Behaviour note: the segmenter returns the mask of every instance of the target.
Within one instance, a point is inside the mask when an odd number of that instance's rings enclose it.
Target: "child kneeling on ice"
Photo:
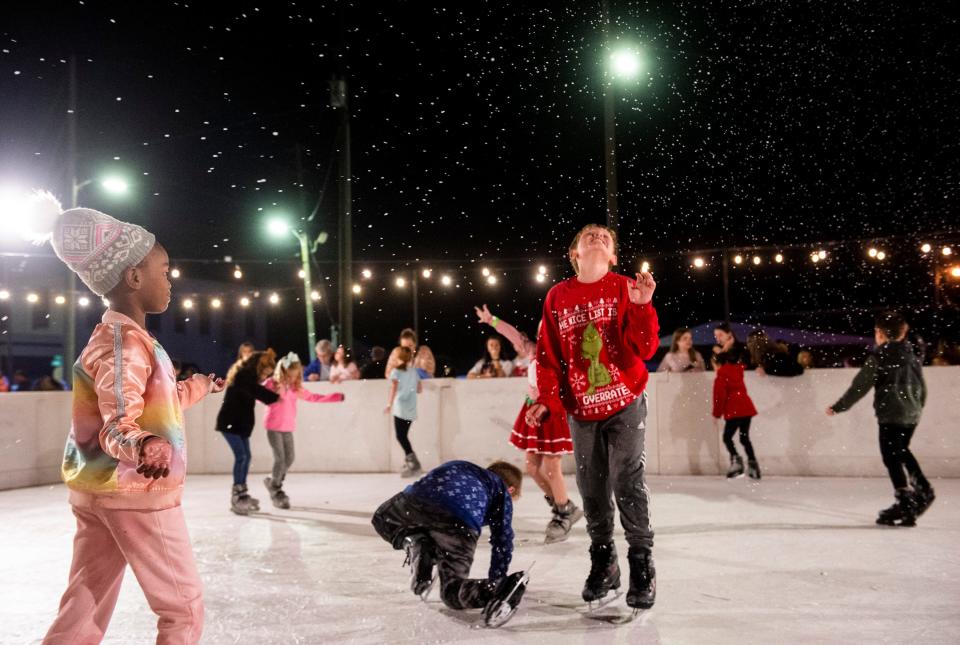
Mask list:
[[[380,506],[372,518],[372,524],[380,536],[398,550],[404,549],[412,569],[411,590],[421,596],[429,592],[433,578],[433,566],[437,565],[443,602],[452,609],[486,608],[512,591],[523,578],[523,572],[506,575],[512,556],[514,534],[512,527],[513,502],[521,497],[522,473],[519,468],[502,461],[493,462],[487,469],[466,461],[450,461],[437,467]],[[481,530],[484,525],[490,526],[491,561],[487,579],[468,579]],[[511,597],[509,602],[514,607],[519,603],[523,590],[522,585]]]

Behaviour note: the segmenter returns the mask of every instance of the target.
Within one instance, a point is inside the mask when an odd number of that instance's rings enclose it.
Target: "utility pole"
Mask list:
[[[729,325],[731,321],[730,308],[729,283],[729,256],[726,250],[723,250],[722,258],[723,299],[724,301],[724,321]]]
[[[605,55],[604,79],[603,93],[604,97],[604,150],[607,194],[606,205],[606,219],[607,227],[615,233],[618,231],[618,193],[616,159],[615,106],[615,87],[609,73],[609,64]],[[604,48],[605,54],[609,54],[610,28],[609,4],[607,0],[603,0],[602,5],[604,32]]]
[[[339,343],[350,351],[353,343],[352,217],[352,196],[351,143],[348,89],[346,79],[341,77],[330,80],[331,106],[340,111],[339,144],[339,189],[340,203],[338,223],[339,267]]]
[[[69,61],[68,100],[67,123],[67,164],[66,173],[70,191],[70,207],[75,209],[78,205],[78,195],[79,189],[76,170],[77,144],[76,122],[77,98],[76,56],[72,54]],[[63,367],[63,377],[72,389],[73,385],[73,365],[76,359],[76,340],[77,322],[76,318],[77,296],[77,283],[76,274],[68,268],[68,281],[66,309],[66,322]]]

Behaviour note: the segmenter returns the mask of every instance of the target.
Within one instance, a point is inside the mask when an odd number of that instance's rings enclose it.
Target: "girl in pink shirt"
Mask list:
[[[345,396],[341,393],[325,395],[311,393],[302,387],[303,377],[303,367],[297,354],[290,352],[278,362],[273,377],[264,381],[263,386],[277,393],[280,398],[269,406],[265,419],[268,439],[274,454],[274,463],[271,476],[265,478],[264,483],[271,496],[274,506],[284,509],[290,509],[290,500],[282,488],[283,481],[294,460],[293,432],[296,426],[296,418],[297,404],[299,400],[316,403],[327,402],[342,402]]]

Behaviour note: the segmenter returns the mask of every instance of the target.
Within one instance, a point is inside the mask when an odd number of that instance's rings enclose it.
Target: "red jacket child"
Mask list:
[[[737,363],[720,365],[716,373],[713,390],[713,417],[718,418],[722,417],[726,420],[737,418],[756,416],[758,413],[747,392],[744,380],[744,365]]]

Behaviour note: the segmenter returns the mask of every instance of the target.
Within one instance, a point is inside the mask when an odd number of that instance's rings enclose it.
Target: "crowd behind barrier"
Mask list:
[[[759,454],[764,454],[764,476],[884,476],[885,471],[877,450],[876,423],[870,401],[872,394],[846,415],[826,419],[822,413],[850,383],[856,369],[811,370],[795,378],[785,379],[746,373],[747,385],[759,411],[751,436]],[[526,378],[469,380],[443,378],[426,381],[419,403],[420,416],[411,434],[425,469],[456,457],[484,464],[500,458],[522,466],[523,455],[508,443],[518,401],[524,397]],[[347,400],[337,405],[304,406],[300,412],[294,472],[399,472],[404,456],[394,440],[392,419],[382,413],[389,383],[383,380],[306,384],[308,390],[321,393],[343,392]],[[646,468],[651,475],[722,475],[728,460],[711,416],[712,373],[652,373],[648,387],[649,407],[646,448]],[[0,489],[59,483],[64,443],[70,421],[71,393],[65,392],[0,393]],[[929,393],[926,406],[911,447],[930,477],[960,477],[960,367],[924,367]],[[223,394],[211,395],[185,413],[190,454],[187,472],[194,474],[225,474],[231,471],[233,458],[214,429]],[[252,472],[269,472],[273,456],[261,421],[266,408],[258,404],[257,425],[252,438]],[[565,457],[565,471],[572,472],[572,461]]]

